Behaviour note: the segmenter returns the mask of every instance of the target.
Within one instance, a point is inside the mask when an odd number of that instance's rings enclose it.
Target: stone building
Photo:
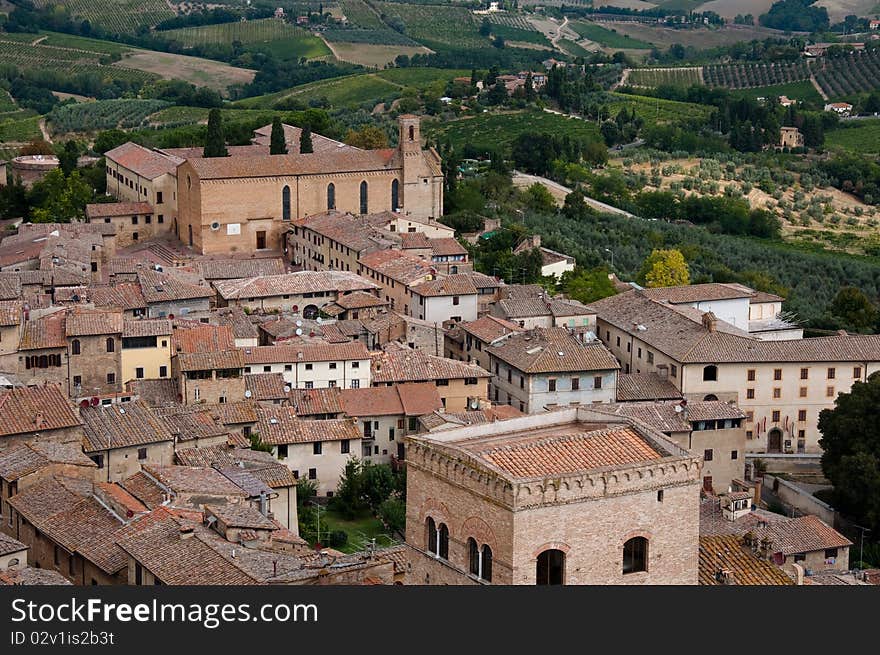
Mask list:
[[[475,363],[486,370],[491,370],[490,356],[488,350],[490,346],[498,345],[512,335],[523,331],[517,324],[490,315],[486,315],[474,321],[462,322],[447,330],[445,337],[445,346],[446,356],[452,359]]]
[[[37,439],[61,443],[79,443],[82,423],[74,407],[68,399],[63,384],[47,384],[43,385],[0,390],[0,451],[33,439]]]
[[[478,366],[427,354],[405,348],[372,354],[372,386],[389,386],[406,382],[427,382],[436,385],[443,406],[447,411],[456,412],[477,409],[488,402],[488,380],[492,374]]]
[[[653,299],[641,291],[633,290],[592,303],[598,313],[597,334],[621,363],[625,373],[656,373],[670,381],[687,400],[733,400],[745,414],[747,452],[792,453],[820,453],[818,418],[823,409],[832,408],[838,393],[848,392],[854,381],[865,381],[870,374],[880,370],[880,336],[839,334],[826,337],[775,340],[759,339],[718,318],[711,312],[673,306],[668,302]]]
[[[334,493],[347,463],[352,457],[358,457],[362,454],[361,437],[354,419],[305,420],[297,417],[292,407],[268,406],[261,409],[258,430],[261,442],[272,447],[272,454],[292,471],[295,478],[307,479],[316,482],[319,495],[326,496]]]
[[[133,244],[167,232],[164,214],[154,215],[153,208],[148,202],[136,202],[99,203],[86,205],[86,218],[89,223],[99,223],[112,224],[115,229],[116,239],[115,244],[117,248],[125,248]]]
[[[172,349],[171,343],[172,327],[171,321],[163,319],[124,320],[122,339],[121,364],[123,382],[146,378],[157,379],[170,378]]]
[[[65,327],[69,350],[68,371],[71,397],[77,399],[87,398],[122,392],[122,373],[121,358],[123,328],[124,322],[122,312],[113,310],[87,310],[76,307],[67,313]]]
[[[584,343],[565,327],[543,328],[535,329],[513,335],[497,344],[489,347],[490,370],[494,375],[490,383],[490,399],[519,408],[521,412],[532,414],[563,406],[611,402],[616,398],[617,376],[620,364],[598,339]]]
[[[188,157],[177,167],[177,188],[179,213],[178,238],[204,254],[230,251],[247,252],[269,249],[281,250],[292,220],[334,209],[360,214],[390,211],[419,218],[440,217],[443,212],[443,179],[439,156],[434,149],[422,149],[419,118],[403,114],[399,119],[399,148],[367,151],[348,148],[320,151],[306,154],[235,156],[215,158]]]
[[[153,232],[168,231],[176,231],[178,206],[176,169],[181,160],[131,142],[127,142],[105,153],[107,185],[107,193],[115,197],[119,201],[131,203],[149,203],[156,218]]]
[[[591,412],[589,408],[571,409],[407,437],[407,506],[406,539],[411,570],[409,578],[413,584],[697,584],[698,566],[700,460],[649,427]]]

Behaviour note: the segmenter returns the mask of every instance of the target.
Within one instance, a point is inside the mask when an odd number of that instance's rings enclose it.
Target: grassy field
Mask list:
[[[160,21],[175,17],[175,13],[165,0],[102,0],[98,2],[94,0],[67,0],[63,3],[75,17],[88,20],[95,25],[99,25],[112,32],[119,33],[134,33],[140,26],[152,27]],[[62,4],[54,0],[34,0],[34,4],[41,7]]]
[[[371,539],[375,538],[377,547],[383,547],[391,545],[390,537],[386,532],[383,523],[368,513],[366,513],[352,520],[348,520],[335,511],[328,509],[323,515],[328,527],[332,531],[341,530],[347,533],[348,537],[347,544],[338,548],[341,552],[350,553],[357,552],[366,548]]]
[[[627,94],[612,94],[616,98],[609,108],[612,115],[616,115],[623,107],[634,108],[637,116],[643,119],[646,125],[659,124],[692,119],[706,120],[713,109],[709,106]]]
[[[689,67],[691,68],[670,68],[656,69],[648,68],[631,70],[627,78],[627,85],[653,88],[662,85],[687,86],[703,83],[702,72],[700,68]]]
[[[405,55],[411,57],[416,54],[429,54],[431,51],[423,46],[390,45],[338,42],[330,42],[330,47],[336,58],[342,61],[358,64],[369,67],[380,68],[393,61],[398,55]]]
[[[547,48],[552,48],[551,43],[543,33],[532,29],[524,29],[501,24],[494,24],[492,27],[492,34],[500,37],[506,42],[515,42],[528,43],[543,46]]]
[[[808,81],[801,81],[755,88],[736,90],[731,92],[739,95],[752,98],[765,97],[776,97],[784,95],[792,99],[819,104],[823,102],[821,97],[812,84]]]
[[[0,88],[0,113],[10,112],[15,111],[18,109],[13,99],[5,89]]]
[[[675,43],[702,49],[731,44],[755,39],[762,40],[769,38],[780,38],[783,33],[762,27],[734,25],[730,24],[720,28],[675,29],[663,26],[631,22],[624,23],[620,22],[612,24],[614,28],[620,35],[627,35],[634,39],[653,44],[659,47],[667,47]]]
[[[274,18],[183,28],[158,33],[189,47],[202,45],[230,43],[239,40],[247,49],[262,50],[268,49],[273,55],[283,58],[316,58],[329,55],[330,51],[323,41],[306,31]]]
[[[424,88],[439,80],[448,82],[457,77],[470,76],[471,70],[459,69],[419,68],[394,68],[375,73],[378,77],[398,85]]]
[[[595,23],[580,21],[571,22],[569,26],[582,37],[588,39],[608,48],[629,49],[648,49],[653,48],[651,44],[610,29],[601,26]],[[614,30],[617,30],[617,25],[615,24]]]
[[[406,26],[406,35],[434,50],[477,49],[492,47],[487,39],[481,36],[478,31],[479,25],[474,16],[467,8],[455,6],[420,5],[411,5],[388,2],[372,2],[376,9],[390,18],[395,16],[401,18]]]
[[[205,86],[223,92],[230,84],[247,83],[254,79],[255,71],[248,69],[234,67],[225,63],[191,56],[143,50],[136,50],[124,56],[122,61],[113,65],[132,69],[167,79],[181,79],[197,86]]]
[[[880,153],[880,119],[871,119],[845,122],[833,130],[826,132],[825,137],[825,147],[840,149],[863,154],[871,154]]]
[[[562,50],[570,55],[577,57],[586,57],[590,55],[590,51],[573,41],[568,39],[560,39],[557,43]]]
[[[40,116],[31,116],[24,118],[13,118],[0,120],[0,142],[20,142],[27,141],[40,136],[38,124]]]
[[[444,140],[449,139],[457,149],[469,144],[479,149],[491,150],[500,147],[505,148],[520,134],[527,132],[547,132],[551,134],[593,139],[598,138],[598,129],[595,124],[578,119],[569,118],[556,114],[539,111],[524,111],[520,112],[480,114],[476,116],[443,123],[432,123],[426,127],[430,134]]]
[[[61,72],[72,75],[84,73],[96,73],[107,79],[123,79],[139,81],[145,81],[154,77],[149,73],[122,64],[111,66],[101,65],[100,60],[106,53],[83,49],[74,49],[68,46],[59,47],[40,44],[34,45],[28,42],[7,39],[4,33],[0,38],[0,61],[13,65],[22,70],[34,69]]]
[[[62,133],[82,133],[115,128],[135,128],[145,125],[147,117],[169,104],[160,100],[116,99],[72,104],[56,107],[46,117],[53,132]]]
[[[305,101],[315,98],[323,97],[334,107],[350,106],[381,99],[399,90],[399,86],[379,77],[375,74],[362,74],[317,81],[275,93],[236,101],[233,106],[244,108],[269,108],[277,101],[287,98],[298,98]]]
[[[378,14],[363,0],[340,0],[340,7],[343,13],[351,23],[360,27],[375,29],[387,29],[387,27]]]

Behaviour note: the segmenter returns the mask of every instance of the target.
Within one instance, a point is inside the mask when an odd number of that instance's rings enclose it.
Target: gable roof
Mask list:
[[[279,257],[238,259],[204,259],[196,262],[195,267],[206,280],[221,280],[285,274],[285,268],[283,260]]]
[[[104,153],[107,159],[141,176],[152,180],[164,174],[174,174],[179,160],[131,142],[128,142]]]
[[[59,384],[48,384],[43,386],[16,388],[0,391],[0,437],[77,427],[81,424],[79,417]]]
[[[599,340],[584,344],[565,328],[538,328],[517,335],[513,335],[500,344],[488,348],[489,353],[519,370],[528,373],[577,372],[582,371],[615,370],[620,369],[620,365],[616,359]]]
[[[477,365],[427,354],[420,351],[406,349],[393,352],[371,353],[371,369],[373,383],[400,382],[434,382],[439,379],[459,379],[492,377],[489,372]]]
[[[781,569],[765,559],[759,557],[749,549],[745,548],[737,536],[729,535],[725,536],[701,536],[699,540],[699,585],[722,585],[726,584],[743,585],[791,585],[795,583]],[[730,582],[724,582],[719,575],[722,571],[732,576]]]
[[[669,400],[682,398],[682,394],[669,379],[654,373],[620,373],[618,377],[617,392],[617,401],[622,402],[657,400]]]
[[[420,416],[443,408],[436,384],[427,383],[408,383],[386,386],[341,390],[341,406],[346,415],[356,418],[368,416],[398,415],[405,416]]]
[[[143,295],[147,303],[159,303],[173,301],[205,298],[209,298],[214,295],[211,287],[188,283],[169,273],[147,270],[142,270],[137,273]]]
[[[174,440],[171,430],[164,420],[141,401],[112,404],[107,406],[83,407],[80,412],[84,422],[83,449],[86,453],[150,444]]]
[[[342,173],[391,170],[399,166],[396,149],[370,150],[357,150],[348,148],[304,154],[270,155],[260,155],[245,157],[221,157],[188,159],[187,161],[201,180],[216,179],[310,175],[328,173],[338,174]]]
[[[379,288],[376,284],[354,273],[346,271],[302,271],[293,273],[229,280],[218,280],[213,283],[218,294],[226,300],[291,295],[300,295],[319,292],[333,292],[339,294],[343,292]]]
[[[461,274],[456,274],[420,283],[409,288],[414,293],[426,297],[438,297],[468,295],[475,295],[477,290],[469,275]]]
[[[350,419],[309,420],[298,418],[292,407],[276,406],[261,408],[258,426],[261,442],[271,445],[278,445],[327,441],[350,440],[361,439],[356,423]]]

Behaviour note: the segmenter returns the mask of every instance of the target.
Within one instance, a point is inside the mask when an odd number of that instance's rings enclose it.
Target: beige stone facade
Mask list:
[[[271,155],[186,160],[176,169],[179,213],[177,237],[203,254],[225,252],[251,252],[264,249],[282,249],[292,220],[333,209],[358,214],[390,211],[423,219],[441,216],[443,203],[441,162],[435,150],[422,150],[418,117],[402,115],[399,119],[400,143],[396,150],[356,151],[352,149],[307,154]]]
[[[655,433],[639,432],[655,448],[656,459],[593,471],[565,472],[562,464],[556,474],[531,477],[512,474],[494,454],[495,449],[520,448],[525,442],[552,451],[558,439],[590,440],[582,431],[596,428],[596,416],[585,409],[568,410],[407,438],[407,540],[411,573],[408,581],[413,584],[535,584],[539,581],[554,584],[696,584],[699,529],[699,488],[700,460]],[[488,558],[482,546],[491,548],[491,580],[473,574],[470,539],[482,550],[484,566]],[[626,545],[643,538],[646,550],[639,566],[628,566]],[[433,525],[441,536],[448,533],[448,552],[431,552],[439,543],[428,534]],[[550,571],[542,565],[550,551],[562,561]]]

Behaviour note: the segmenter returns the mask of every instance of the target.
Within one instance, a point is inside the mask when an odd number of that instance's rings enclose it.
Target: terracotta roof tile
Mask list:
[[[477,365],[432,355],[408,349],[394,352],[371,353],[372,380],[375,384],[390,382],[433,382],[440,379],[489,378],[491,374]]]
[[[664,456],[646,441],[635,429],[628,427],[615,427],[596,431],[539,439],[499,446],[489,445],[479,451],[477,455],[515,478],[529,478],[591,470],[607,467],[616,467],[659,459]]]
[[[141,269],[138,273],[138,280],[147,303],[160,303],[172,301],[206,298],[211,298],[214,294],[211,287],[188,283],[169,273]]]
[[[0,436],[7,436],[77,427],[81,422],[74,408],[59,384],[49,384],[44,386],[40,386],[0,390]]]
[[[20,325],[22,316],[21,306],[22,304],[20,301],[14,300],[12,301],[0,301],[0,326],[5,327]]]
[[[343,343],[319,343],[296,345],[261,346],[241,349],[245,363],[249,365],[258,364],[283,363],[366,360],[370,359],[370,354],[363,342],[345,342]]]
[[[289,393],[289,398],[292,406],[298,416],[305,417],[330,414],[338,414],[343,411],[341,398],[343,390],[338,387],[330,388],[306,389],[292,389]]]
[[[618,377],[617,400],[621,402],[632,401],[680,399],[682,395],[669,379],[655,373],[639,374],[633,373],[625,374],[621,373]]]
[[[114,202],[110,203],[99,203],[87,204],[85,209],[87,218],[91,220],[100,218],[115,217],[150,214],[154,213],[153,207],[148,202]]]
[[[212,179],[306,175],[330,172],[338,173],[392,170],[397,164],[396,149],[372,150],[355,150],[346,148],[335,151],[329,151],[306,154],[272,155],[261,155],[249,157],[227,157],[188,159],[199,179]]]
[[[646,288],[641,292],[648,298],[659,301],[667,301],[673,304],[703,302],[747,298],[751,298],[755,292],[745,287],[721,283],[709,283],[692,285],[652,288]]]
[[[175,351],[181,353],[208,353],[231,350],[235,350],[235,338],[231,327],[227,325],[215,326],[196,323],[193,327],[179,327],[180,323],[176,322],[173,337],[173,343]]]
[[[306,293],[327,292],[342,293],[348,291],[374,289],[379,288],[376,284],[352,272],[340,271],[303,271],[279,275],[265,276],[231,280],[219,280],[214,282],[214,287],[223,299],[241,299],[290,295],[301,295]]]
[[[216,470],[208,467],[162,466],[148,464],[143,466],[143,472],[156,480],[176,493],[204,493],[214,495],[220,495],[234,498],[246,496],[244,491]]]
[[[699,540],[699,585],[791,585],[795,583],[783,571],[767,560],[759,557],[749,549],[743,546],[739,537],[733,536],[702,536]]]
[[[21,542],[1,532],[0,533],[0,556],[5,556],[14,553],[27,550],[28,546]]]
[[[436,275],[436,271],[429,263],[415,256],[399,250],[382,250],[361,255],[358,261],[363,266],[403,284],[409,285],[424,281],[430,276]]]
[[[29,320],[25,324],[19,346],[19,350],[36,350],[66,348],[67,344],[65,329],[65,311],[60,311],[37,319]]]
[[[599,340],[584,344],[565,328],[537,328],[523,333],[511,336],[500,344],[487,349],[491,355],[526,373],[575,372],[585,371],[614,370],[620,369],[620,365],[616,359]]]
[[[259,433],[261,441],[271,445],[305,443],[320,441],[354,440],[361,439],[356,423],[349,419],[305,420],[297,417],[292,407],[273,406],[260,409]]]
[[[178,160],[131,142],[128,142],[104,153],[107,159],[141,176],[152,180],[164,174],[175,174]]]
[[[458,324],[459,328],[471,334],[481,341],[488,344],[513,333],[523,332],[523,329],[518,324],[499,318],[490,315],[486,315],[474,321],[464,322]]]
[[[410,287],[412,292],[421,296],[430,297],[473,295],[477,293],[477,290],[469,276],[462,274],[456,274],[420,283]]]
[[[206,280],[220,280],[263,276],[280,275],[285,273],[285,266],[283,260],[277,257],[270,258],[228,259],[203,259],[196,262],[195,267]]]
[[[282,373],[257,373],[245,375],[246,396],[257,401],[270,401],[287,399],[289,387],[285,381]],[[250,395],[246,394],[250,391]]]
[[[227,369],[242,369],[245,365],[244,359],[241,351],[237,350],[199,353],[178,353],[176,356],[179,370],[184,372],[191,371],[201,371]]]
[[[346,212],[330,211],[293,220],[293,224],[319,234],[348,248],[359,254],[372,250],[385,250],[395,247],[405,235],[392,234],[387,228],[391,219],[385,214],[356,216]]]
[[[128,403],[112,404],[107,406],[87,407],[81,408],[80,412],[84,422],[83,450],[88,453],[169,441],[173,441],[173,435],[167,423],[141,400]]]
[[[123,338],[156,336],[170,336],[172,333],[172,324],[170,320],[164,319],[139,319],[135,320],[125,320],[123,326],[123,330],[122,334]]]
[[[147,307],[147,302],[142,291],[140,284],[132,282],[122,282],[108,286],[92,286],[87,290],[86,295],[97,307],[118,307],[124,310],[143,309]]]

